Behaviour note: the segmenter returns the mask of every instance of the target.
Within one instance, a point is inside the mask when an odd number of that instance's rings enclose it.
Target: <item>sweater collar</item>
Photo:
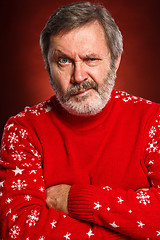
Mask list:
[[[115,90],[113,90],[111,94],[111,96],[108,102],[104,108],[103,107],[102,111],[95,115],[89,116],[78,116],[71,114],[64,109],[59,102],[55,96],[52,97],[51,100],[53,104],[55,112],[57,116],[63,124],[67,125],[71,128],[76,130],[88,130],[97,126],[103,123],[103,122],[107,117],[110,112],[112,107],[113,101],[115,94]]]

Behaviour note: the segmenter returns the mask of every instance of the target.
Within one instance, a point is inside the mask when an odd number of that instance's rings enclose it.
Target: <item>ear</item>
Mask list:
[[[116,73],[118,69],[120,64],[121,58],[121,54],[119,54],[118,58],[116,59],[115,68]]]

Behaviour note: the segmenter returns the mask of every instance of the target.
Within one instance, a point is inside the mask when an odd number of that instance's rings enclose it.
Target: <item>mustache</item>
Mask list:
[[[68,89],[66,93],[66,97],[69,98],[74,95],[82,92],[85,90],[93,89],[98,92],[98,84],[94,81],[85,81],[81,83],[79,83],[81,84],[77,83],[73,86],[72,86]]]

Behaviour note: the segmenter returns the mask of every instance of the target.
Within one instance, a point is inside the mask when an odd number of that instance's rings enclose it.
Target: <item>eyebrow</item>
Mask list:
[[[58,54],[64,56],[68,57],[67,56],[67,55],[60,50],[56,50],[53,52],[53,56],[58,55]]]

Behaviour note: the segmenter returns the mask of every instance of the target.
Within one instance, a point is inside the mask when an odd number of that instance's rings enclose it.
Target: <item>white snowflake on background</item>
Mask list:
[[[26,201],[30,201],[32,198],[32,196],[30,195],[25,195],[24,198]]]
[[[8,141],[11,143],[16,143],[20,140],[19,139],[15,132],[11,132],[8,136]]]
[[[142,221],[137,221],[138,225],[138,227],[143,228],[143,226],[146,225],[141,222]]]
[[[67,239],[65,240],[70,240],[71,233],[68,233],[68,231],[64,237],[65,238]]]
[[[12,184],[11,188],[13,188],[13,190],[19,190],[26,189],[26,187],[27,185],[25,180],[21,181],[23,180],[18,179],[16,183],[15,180]]]
[[[32,210],[30,216],[29,214],[27,218],[28,218],[26,221],[26,223],[28,223],[30,227],[33,226],[35,226],[37,221],[39,220],[39,217],[37,217],[41,214],[36,210]]]
[[[149,131],[149,137],[152,138],[154,137],[157,131],[156,127],[154,126],[152,126]]]
[[[104,186],[106,187],[103,187],[103,189],[108,191],[112,190],[112,188],[108,186]]]
[[[118,199],[118,201],[117,202],[121,204],[122,204],[123,200],[124,201],[121,197],[117,197]]]
[[[158,152],[159,149],[158,148],[157,144],[158,142],[153,139],[152,140],[152,141],[148,143],[148,148],[146,150],[150,153],[154,152]]]
[[[7,198],[5,203],[8,204],[9,204],[14,200],[11,198]]]
[[[54,226],[55,228],[56,226],[57,220],[56,222],[54,219],[52,223],[50,223],[53,229]]]
[[[103,206],[98,203],[100,202],[94,202],[94,206],[95,204],[94,209],[99,210],[100,206],[101,207]]]
[[[46,237],[42,236],[37,240],[45,240],[45,238]]]
[[[19,133],[21,137],[21,138],[26,139],[28,135],[28,133],[25,129],[21,129],[19,132]]]
[[[146,204],[150,203],[150,202],[149,198],[150,200],[150,195],[146,194],[148,193],[146,192],[141,191],[137,193],[137,197],[136,197],[139,201],[139,203],[141,203],[145,205],[148,205]]]
[[[19,237],[20,229],[19,227],[15,225],[15,226],[12,227],[9,234],[10,235],[12,239],[16,239],[17,237],[18,235]]]
[[[18,218],[17,214],[16,214],[12,216],[11,220],[15,222],[16,218]]]

